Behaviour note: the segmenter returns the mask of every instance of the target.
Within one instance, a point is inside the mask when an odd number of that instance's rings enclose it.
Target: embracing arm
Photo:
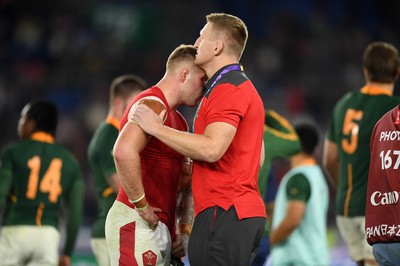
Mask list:
[[[194,217],[194,212],[192,192],[191,183],[191,174],[182,173],[180,179],[178,191],[177,214],[177,232],[176,237],[172,244],[171,253],[174,258],[180,258],[188,254],[187,253],[188,243]]]
[[[193,162],[190,158],[186,157],[183,163],[178,185],[177,211],[177,216],[178,224],[187,224],[191,225],[193,223],[194,215],[194,211],[192,191],[192,176]],[[180,231],[178,232],[185,233]]]
[[[185,190],[180,192],[177,211],[177,216],[179,228],[179,233],[182,233],[190,235],[191,231],[191,226],[193,222],[194,216],[193,199],[191,186]]]
[[[210,162],[214,162],[220,159],[224,154],[233,140],[236,132],[236,128],[228,123],[220,122],[216,122],[209,125],[206,127],[204,134],[194,134],[173,129],[162,124],[163,111],[158,115],[145,105],[140,105],[136,110],[132,118],[138,123],[143,130],[149,134],[155,137],[170,147],[178,152],[195,160]]]

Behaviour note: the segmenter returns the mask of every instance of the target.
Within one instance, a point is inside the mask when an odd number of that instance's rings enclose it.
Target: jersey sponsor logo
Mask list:
[[[380,134],[379,142],[380,141],[389,141],[400,140],[400,131],[382,131]]]
[[[373,206],[384,205],[397,204],[399,199],[399,193],[396,191],[389,192],[385,192],[383,193],[379,191],[376,191],[371,194],[370,201]]]
[[[143,253],[142,252],[143,265],[148,266],[156,266],[157,256],[153,251],[149,250]]]
[[[366,228],[365,234],[367,238],[379,236],[384,236],[388,235],[391,236],[395,235],[396,236],[400,236],[400,225],[396,225],[394,224],[390,225],[386,224],[381,224],[379,225],[371,226]]]

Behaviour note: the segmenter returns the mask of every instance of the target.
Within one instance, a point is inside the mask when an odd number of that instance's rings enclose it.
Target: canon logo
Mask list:
[[[399,198],[399,193],[396,191],[381,193],[380,191],[376,191],[371,195],[370,200],[371,204],[374,206],[382,205],[395,204],[398,202]]]

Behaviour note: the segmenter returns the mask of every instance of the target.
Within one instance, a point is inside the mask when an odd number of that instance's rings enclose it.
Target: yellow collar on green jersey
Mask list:
[[[54,143],[54,138],[51,134],[41,131],[40,132],[36,132],[31,135],[31,139],[34,140],[44,142],[50,143]]]
[[[113,126],[119,130],[120,128],[120,121],[117,119],[111,116],[107,116],[106,121],[109,124]]]

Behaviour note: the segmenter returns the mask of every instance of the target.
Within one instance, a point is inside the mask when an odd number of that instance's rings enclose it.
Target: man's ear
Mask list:
[[[189,70],[187,68],[183,68],[180,74],[180,79],[179,79],[182,84],[185,80],[186,80],[188,75],[189,75]]]
[[[224,43],[221,41],[216,41],[214,48],[214,55],[219,55],[222,51],[224,47]]]

